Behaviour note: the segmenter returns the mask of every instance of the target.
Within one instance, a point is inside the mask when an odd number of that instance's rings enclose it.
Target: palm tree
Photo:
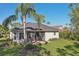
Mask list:
[[[14,21],[16,21],[16,15],[12,15],[8,17],[3,21],[2,25],[6,28],[9,29],[9,25]]]
[[[48,25],[50,25],[50,22],[47,22]]]
[[[38,27],[39,30],[40,28],[40,24],[44,22],[45,20],[44,21],[44,16],[39,14],[37,14],[34,16],[36,23],[37,21]]]
[[[18,17],[18,13],[21,17],[23,28],[24,36],[24,40],[28,41],[26,39],[26,33],[25,29],[26,25],[26,16],[29,15],[27,16],[32,17],[35,13],[35,11],[33,7],[33,4],[27,3],[21,3],[21,5],[20,3],[16,9],[16,14]]]
[[[7,29],[6,33],[8,30],[8,32],[13,28],[11,26],[12,22],[17,20],[16,17],[16,15],[12,15],[8,17],[3,21],[3,23],[2,24],[5,29],[6,31]],[[9,35],[11,33],[6,34]],[[8,37],[9,39],[9,36]]]

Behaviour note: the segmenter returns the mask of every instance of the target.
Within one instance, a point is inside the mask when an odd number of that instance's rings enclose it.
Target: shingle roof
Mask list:
[[[38,24],[37,23],[32,23],[30,22],[26,24],[26,29],[27,31],[36,31],[36,30],[33,29],[38,29]],[[40,24],[40,28],[41,30],[40,31],[58,31],[58,29],[53,27],[55,27],[47,26],[48,25]],[[15,28],[16,30],[22,30],[23,29],[23,27],[18,27],[18,28]],[[27,30],[27,28],[29,28],[33,30]],[[38,30],[37,31],[38,31]]]

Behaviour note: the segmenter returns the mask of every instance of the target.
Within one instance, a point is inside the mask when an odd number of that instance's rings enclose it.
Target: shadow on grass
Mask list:
[[[22,45],[18,46],[20,45],[13,45],[15,46],[11,48],[12,43],[10,46],[6,43],[2,43],[4,44],[0,44],[0,56],[42,56],[46,55],[44,56],[49,55],[50,57],[50,51],[48,51],[44,48],[40,46],[42,45],[33,45],[29,44],[24,47]]]
[[[60,56],[79,56],[79,44],[75,44],[74,42],[74,45],[63,46],[65,47],[63,49],[57,48],[57,52],[58,52]]]
[[[50,51],[48,51],[44,48],[38,45],[32,45],[30,44],[28,45],[21,50],[20,55],[23,56],[43,56],[46,55],[44,56],[49,55],[50,57]]]

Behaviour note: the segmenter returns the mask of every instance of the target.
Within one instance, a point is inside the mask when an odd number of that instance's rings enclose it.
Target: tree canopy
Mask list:
[[[5,37],[7,38],[8,36],[9,31],[4,27],[5,26],[0,25],[0,38]]]
[[[79,3],[74,4],[76,3],[72,4],[69,4],[69,7],[71,11],[69,14],[72,27],[72,32],[74,35],[76,39],[76,36],[78,40],[79,36]]]
[[[14,21],[16,20],[16,15],[12,15],[8,17],[3,21],[2,25],[6,28],[9,29],[9,26],[8,28],[9,24],[10,24]]]
[[[40,24],[44,22],[44,18],[46,17],[40,14],[35,14],[34,17],[36,22],[37,22],[39,30],[40,28]]]

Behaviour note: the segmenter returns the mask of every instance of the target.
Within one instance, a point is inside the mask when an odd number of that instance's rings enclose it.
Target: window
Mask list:
[[[14,36],[14,40],[16,40],[16,33],[14,33],[15,35]]]
[[[24,39],[23,34],[24,33],[19,33],[20,37],[19,35],[19,39]]]
[[[54,35],[56,35],[56,32],[54,32]]]

